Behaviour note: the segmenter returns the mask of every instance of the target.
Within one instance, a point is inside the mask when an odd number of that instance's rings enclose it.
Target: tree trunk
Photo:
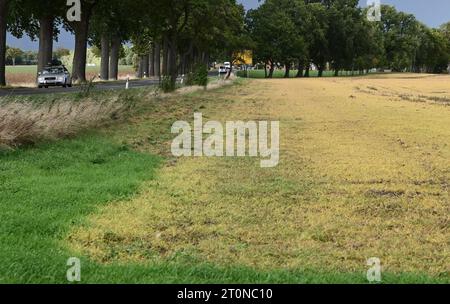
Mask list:
[[[74,82],[86,82],[86,71],[87,49],[87,45],[89,25],[90,16],[92,8],[92,5],[88,5],[83,2],[82,7],[82,16],[81,21],[73,23],[73,27],[75,32],[75,47],[73,63],[73,73],[72,77]]]
[[[233,66],[232,63],[230,68],[231,69],[229,69],[225,79],[228,79],[226,80],[230,79],[231,75],[233,71]]]
[[[271,62],[270,64],[270,68],[268,78],[273,78],[274,68],[275,68],[274,63]]]
[[[290,62],[289,64],[285,64],[285,73],[284,78],[290,78],[290,71],[291,67]]]
[[[155,43],[154,59],[155,76],[160,78],[161,74],[161,60],[160,62],[161,56],[161,47],[159,43]]]
[[[308,64],[305,70],[305,73],[304,77],[308,77],[306,78],[310,77],[310,67]]]
[[[5,68],[6,62],[6,19],[8,7],[8,0],[0,0],[0,86],[5,86],[6,84],[6,72]]]
[[[101,61],[100,76],[102,80],[108,80],[109,78],[109,61],[110,41],[109,34],[103,33],[101,37]]]
[[[204,64],[207,65],[208,70],[209,70],[210,56],[208,52],[205,52],[204,57]]]
[[[198,52],[197,48],[193,48],[192,57],[192,65],[190,68],[191,73],[192,71],[192,66],[193,66],[197,64],[198,62]]]
[[[118,66],[121,43],[121,39],[115,36],[114,36],[111,41],[111,45],[110,64],[110,69],[109,67],[110,76],[109,78],[113,80],[118,80]]]
[[[191,56],[190,55],[186,55],[184,59],[184,72],[182,73],[187,74],[190,72],[191,59]]]
[[[149,57],[150,59],[149,54],[147,54],[143,56],[143,73],[145,78],[148,78],[150,73],[149,59]]]
[[[304,67],[302,63],[300,62],[299,61],[298,67],[298,71],[296,77],[299,78],[303,77],[303,69]]]
[[[189,48],[187,52],[182,56],[183,60],[183,70],[184,68],[183,74],[187,74],[191,72],[192,69],[191,68],[192,65],[194,48],[193,43],[191,40],[189,43]]]
[[[138,66],[137,77],[141,79],[142,77],[143,79],[144,71],[144,66],[143,68],[144,60],[144,56],[140,55],[139,58],[139,62]]]
[[[44,16],[39,19],[39,23],[40,27],[39,32],[39,42],[38,65],[38,72],[42,72],[45,67],[51,64],[52,60],[53,42],[53,37],[54,17],[50,16]]]
[[[268,78],[267,67],[267,63],[265,63],[264,66],[264,72],[265,78]]]
[[[169,66],[168,60],[168,56],[169,50],[168,40],[166,36],[163,39],[163,55],[162,70],[162,74],[163,76],[167,76],[168,74],[168,64]]]
[[[186,74],[186,60],[187,56],[183,54],[183,55],[180,56],[180,61],[179,74],[182,75]]]
[[[176,34],[172,34],[170,40],[169,44],[168,57],[168,70],[171,80],[172,84],[175,84],[177,79],[178,74],[177,57],[177,48],[178,50],[177,42],[177,38]]]
[[[143,78],[148,77],[149,73],[149,56],[147,55],[141,55],[140,54],[139,59],[138,78]]]
[[[156,46],[152,45],[151,51],[149,55],[149,66],[150,64],[149,71],[149,75],[150,77],[154,77],[155,75],[155,47]]]

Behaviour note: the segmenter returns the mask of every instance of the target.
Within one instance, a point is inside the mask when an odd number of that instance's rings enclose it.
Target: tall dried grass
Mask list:
[[[0,149],[13,149],[25,145],[33,144],[45,140],[54,140],[73,136],[83,130],[96,128],[114,121],[121,120],[132,113],[135,108],[143,102],[158,96],[164,98],[173,94],[161,94],[158,89],[124,91],[120,93],[114,92],[98,92],[94,94],[86,87],[77,94],[58,97],[46,97],[48,101],[43,102],[33,98],[25,99],[19,96],[15,98],[9,97],[0,100]],[[203,90],[203,87],[194,86],[178,89],[174,94],[187,94]],[[226,81],[218,81],[208,84],[207,89],[215,89],[233,83],[233,79]]]
[[[118,96],[110,96],[101,101],[88,97],[81,100],[66,99],[56,100],[51,102],[37,103],[33,101],[24,101],[16,100],[0,101],[0,148],[12,149],[24,145],[34,144],[39,141],[46,140],[52,140],[61,138],[70,137],[85,129],[94,128],[106,123],[124,118],[135,105],[125,98],[125,101]]]

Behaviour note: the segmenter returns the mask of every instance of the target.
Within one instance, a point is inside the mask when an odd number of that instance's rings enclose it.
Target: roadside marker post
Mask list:
[[[127,76],[126,86],[125,89],[128,90],[129,88],[129,76]]]

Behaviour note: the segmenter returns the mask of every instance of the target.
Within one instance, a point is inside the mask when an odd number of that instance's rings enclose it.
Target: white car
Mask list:
[[[224,66],[220,66],[219,69],[219,74],[224,74],[228,73],[228,71],[226,67]]]
[[[45,68],[42,72],[38,73],[37,82],[38,88],[44,88],[42,87],[48,88],[49,86],[53,86],[72,87],[72,81],[71,76],[68,70],[63,66],[51,66]]]

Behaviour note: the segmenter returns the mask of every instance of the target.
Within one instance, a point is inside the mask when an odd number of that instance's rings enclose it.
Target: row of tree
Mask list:
[[[199,62],[207,63],[211,57],[231,53],[241,46],[243,32],[245,11],[242,5],[236,3],[236,0],[135,0],[131,1],[113,0],[81,0],[81,20],[69,22],[66,18],[68,8],[66,0],[0,0],[0,85],[5,85],[6,31],[19,38],[26,34],[33,39],[39,39],[38,64],[38,71],[42,70],[53,58],[53,43],[62,27],[75,35],[75,46],[72,71],[74,81],[86,82],[86,54],[88,44],[95,46],[101,51],[101,79],[117,79],[119,59],[123,44],[128,41],[132,42],[134,51],[140,58],[142,68],[147,75],[160,73],[168,77],[174,83],[180,71],[185,72],[191,70],[193,66]]]
[[[38,52],[34,51],[26,51],[19,48],[11,47],[10,48],[7,44],[6,49],[6,65],[36,65],[38,61]],[[70,56],[70,50],[65,48],[58,48],[53,51],[53,59],[61,60],[65,56]]]
[[[132,58],[123,46],[127,42],[131,42],[133,55],[138,57],[139,75],[166,75],[173,84],[178,75],[187,73],[200,63],[207,64],[213,59],[226,58],[231,61],[232,55],[251,48],[254,52],[254,62],[265,62],[267,77],[271,77],[276,66],[285,66],[287,78],[294,67],[298,70],[297,76],[308,76],[312,64],[317,67],[320,77],[325,69],[333,69],[337,76],[341,70],[362,71],[374,68],[383,68],[398,71],[430,72],[439,73],[446,69],[450,56],[450,24],[443,25],[440,29],[431,29],[419,22],[412,15],[397,11],[392,6],[382,6],[381,22],[369,22],[366,11],[358,6],[358,0],[266,0],[260,7],[245,14],[244,8],[233,0],[81,0],[81,21],[70,22],[65,18],[68,8],[66,0],[0,0],[0,86],[5,84],[5,67],[7,55],[6,40],[6,30],[19,38],[25,35],[39,40],[38,71],[42,70],[53,58],[53,43],[62,27],[75,35],[75,46],[72,65],[74,81],[86,81],[87,44],[94,46],[101,58],[101,79],[117,79],[119,59],[123,57]]]
[[[247,31],[252,39],[255,59],[266,64],[269,68],[265,77],[271,77],[276,66],[284,66],[287,78],[294,64],[298,70],[298,77],[309,76],[309,70],[312,64],[317,67],[320,77],[326,68],[334,70],[337,76],[341,70],[354,71],[366,71],[371,68],[390,69],[397,71],[430,72],[439,73],[447,69],[450,57],[450,27],[447,23],[439,29],[431,29],[416,20],[413,15],[397,11],[391,6],[381,6],[381,22],[371,22],[367,16],[367,11],[358,6],[358,0],[266,0],[259,8],[248,12],[246,19]]]

